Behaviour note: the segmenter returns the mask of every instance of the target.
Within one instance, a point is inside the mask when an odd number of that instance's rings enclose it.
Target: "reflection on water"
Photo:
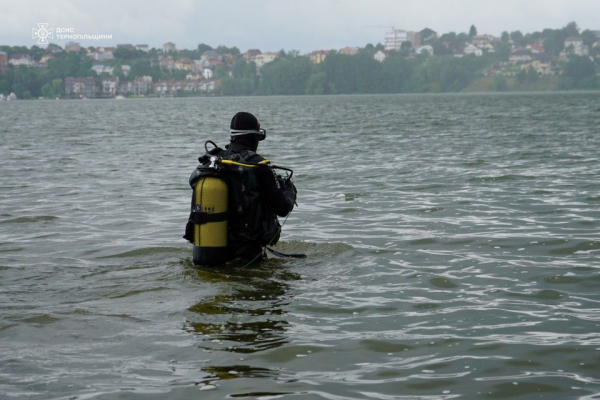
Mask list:
[[[244,354],[250,354],[276,348],[286,344],[289,340],[286,336],[286,329],[288,325],[283,308],[289,304],[293,296],[289,294],[291,281],[297,281],[302,279],[300,275],[280,268],[281,261],[272,259],[259,266],[236,271],[234,266],[227,269],[189,269],[185,274],[193,279],[207,280],[214,283],[227,283],[226,292],[209,297],[191,306],[183,330],[201,336],[202,343],[199,347],[209,352],[222,351]],[[226,380],[240,378],[265,378],[278,379],[277,370],[240,364],[225,366],[208,366],[201,369],[210,376],[198,383],[204,385],[211,385],[217,380]]]

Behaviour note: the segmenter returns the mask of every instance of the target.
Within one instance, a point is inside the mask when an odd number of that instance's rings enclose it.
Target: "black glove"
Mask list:
[[[293,182],[288,178],[288,179],[283,182],[285,182],[285,186],[284,193],[289,194],[290,198],[297,207],[297,201],[296,203],[297,195],[297,190]]]
[[[286,189],[291,189],[296,197],[297,195],[297,190],[293,182],[289,178],[284,181],[285,183]]]

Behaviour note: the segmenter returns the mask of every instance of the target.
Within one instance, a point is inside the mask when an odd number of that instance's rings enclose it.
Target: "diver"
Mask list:
[[[275,168],[292,171],[282,167],[271,166],[268,161],[256,153],[259,142],[266,138],[266,130],[262,129],[256,117],[249,112],[238,112],[233,116],[230,126],[230,142],[223,150],[210,141],[205,144],[206,154],[198,159],[200,163],[190,178],[190,185],[194,190],[192,197],[192,208],[184,237],[194,244],[194,265],[218,265],[237,258],[251,262],[266,258],[265,250],[268,246],[276,244],[280,237],[281,227],[277,217],[285,217],[291,212],[296,201],[297,191],[290,175],[283,177],[275,173]],[[210,143],[215,147],[210,150],[206,146]]]

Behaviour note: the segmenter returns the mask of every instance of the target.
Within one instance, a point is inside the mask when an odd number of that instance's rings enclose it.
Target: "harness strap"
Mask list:
[[[226,221],[228,218],[229,212],[213,213],[208,213],[194,210],[192,213],[191,218],[194,223],[198,225],[215,222],[219,222]]]

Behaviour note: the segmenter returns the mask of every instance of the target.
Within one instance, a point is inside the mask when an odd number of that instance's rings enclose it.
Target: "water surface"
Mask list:
[[[0,397],[42,399],[212,399],[235,398],[358,399],[544,398],[549,399],[600,399],[600,182],[600,93],[549,93],[541,94],[353,96],[3,102],[0,107]],[[279,251],[307,253],[307,260],[271,259],[257,267],[193,270],[190,246],[182,238],[191,192],[186,182],[207,139],[226,144],[230,117],[240,110],[255,112],[269,136],[258,149],[265,157],[295,170],[299,206],[286,221]]]

